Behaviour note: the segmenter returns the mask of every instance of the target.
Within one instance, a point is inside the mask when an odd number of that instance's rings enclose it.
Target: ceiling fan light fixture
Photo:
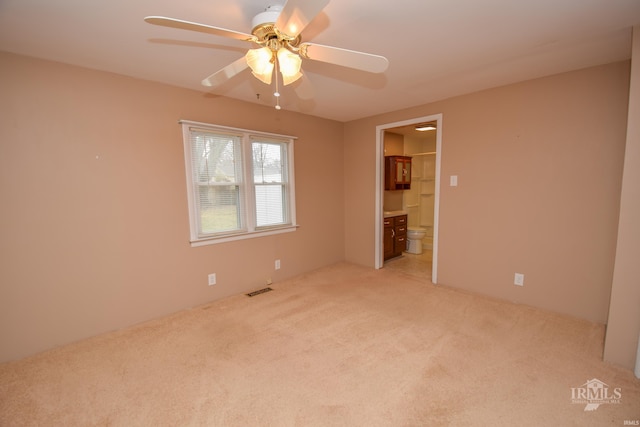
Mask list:
[[[303,74],[300,72],[299,72],[292,76],[290,76],[282,74],[283,79],[283,83],[285,86],[290,84],[296,81],[300,78],[301,78]]]
[[[272,78],[274,63],[273,53],[269,47],[263,47],[262,48],[250,49],[245,56],[246,62],[251,69],[254,76],[266,84],[270,84]]]
[[[268,72],[260,73],[252,72],[252,73],[257,79],[268,85],[270,85],[272,80],[272,75],[273,75],[272,71]]]
[[[302,75],[300,71],[302,60],[298,55],[284,48],[280,48],[277,53],[277,57],[279,68],[283,78],[283,84],[287,85],[294,82],[299,79]]]
[[[148,16],[143,19],[150,24],[173,28],[200,32],[258,44],[260,48],[250,50],[242,57],[201,81],[204,86],[211,87],[219,86],[250,67],[255,77],[270,86],[275,74],[275,92],[279,93],[279,68],[284,86],[297,81],[302,77],[301,66],[302,58],[333,64],[373,73],[383,73],[389,64],[385,57],[346,49],[306,42],[302,43],[301,33],[322,11],[331,0],[280,0],[277,4],[269,6],[252,20],[253,28],[250,34],[209,25],[161,16]],[[307,86],[304,80],[294,89],[300,94],[301,88]],[[311,90],[307,89],[303,99],[311,99]],[[278,103],[275,108],[281,108]]]

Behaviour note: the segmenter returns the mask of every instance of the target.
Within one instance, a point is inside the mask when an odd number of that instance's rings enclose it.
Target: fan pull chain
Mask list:
[[[281,107],[279,101],[280,97],[278,81],[279,81],[278,74],[278,66],[279,64],[277,58],[275,60],[275,90],[274,95],[276,98],[276,104],[275,109],[280,111]]]

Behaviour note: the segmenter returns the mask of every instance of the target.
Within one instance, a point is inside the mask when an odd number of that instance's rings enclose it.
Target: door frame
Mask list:
[[[397,127],[410,125],[432,121],[436,121],[436,158],[434,208],[433,243],[433,255],[432,282],[436,285],[437,279],[439,228],[439,216],[441,173],[442,139],[442,129],[443,113],[435,114],[376,126],[376,180],[375,203],[375,258],[374,265],[376,269],[382,268],[384,263],[383,255],[383,212],[384,190],[384,134],[385,130]]]

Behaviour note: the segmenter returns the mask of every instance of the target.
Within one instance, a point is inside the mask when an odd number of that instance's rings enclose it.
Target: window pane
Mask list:
[[[285,181],[283,170],[283,157],[284,145],[277,143],[252,142],[254,183],[271,183],[276,182],[281,183]]]
[[[286,144],[273,142],[261,142],[253,141],[252,146],[255,197],[256,227],[279,225],[287,222],[286,213],[287,209],[285,188],[286,178]]]
[[[242,174],[240,166],[240,140],[237,136],[195,131],[192,135],[192,168],[199,213],[199,235],[206,235],[243,229],[243,219],[241,197],[241,188]]]
[[[239,157],[239,146],[237,138],[230,136],[201,133],[195,135],[194,142],[192,145],[192,155],[194,178],[198,183],[231,182],[238,182],[240,177],[240,171],[237,166],[236,158]]]
[[[284,193],[282,185],[258,185],[255,187],[256,195],[256,223],[257,227],[267,226],[281,224],[285,223],[284,210],[285,205],[283,197]]]
[[[200,224],[201,234],[208,234],[236,230],[241,228],[241,212],[239,200],[239,186],[199,186]]]

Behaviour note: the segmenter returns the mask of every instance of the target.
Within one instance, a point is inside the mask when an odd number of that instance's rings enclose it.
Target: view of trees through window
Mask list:
[[[253,232],[275,227],[291,225],[290,187],[289,148],[292,140],[257,136],[259,133],[226,132],[223,128],[219,131],[196,128],[189,128],[185,135],[189,160],[191,179],[190,210],[192,217],[191,226],[197,228],[194,239],[205,238],[209,236],[222,236]]]
[[[206,134],[197,135],[192,146],[192,155],[194,179],[198,187],[200,214],[200,233],[205,234],[235,230],[239,230],[243,228],[241,211],[242,207],[240,196],[240,186],[243,171],[239,170],[240,163],[235,160],[240,157],[240,142],[238,137],[231,137],[224,135]]]

